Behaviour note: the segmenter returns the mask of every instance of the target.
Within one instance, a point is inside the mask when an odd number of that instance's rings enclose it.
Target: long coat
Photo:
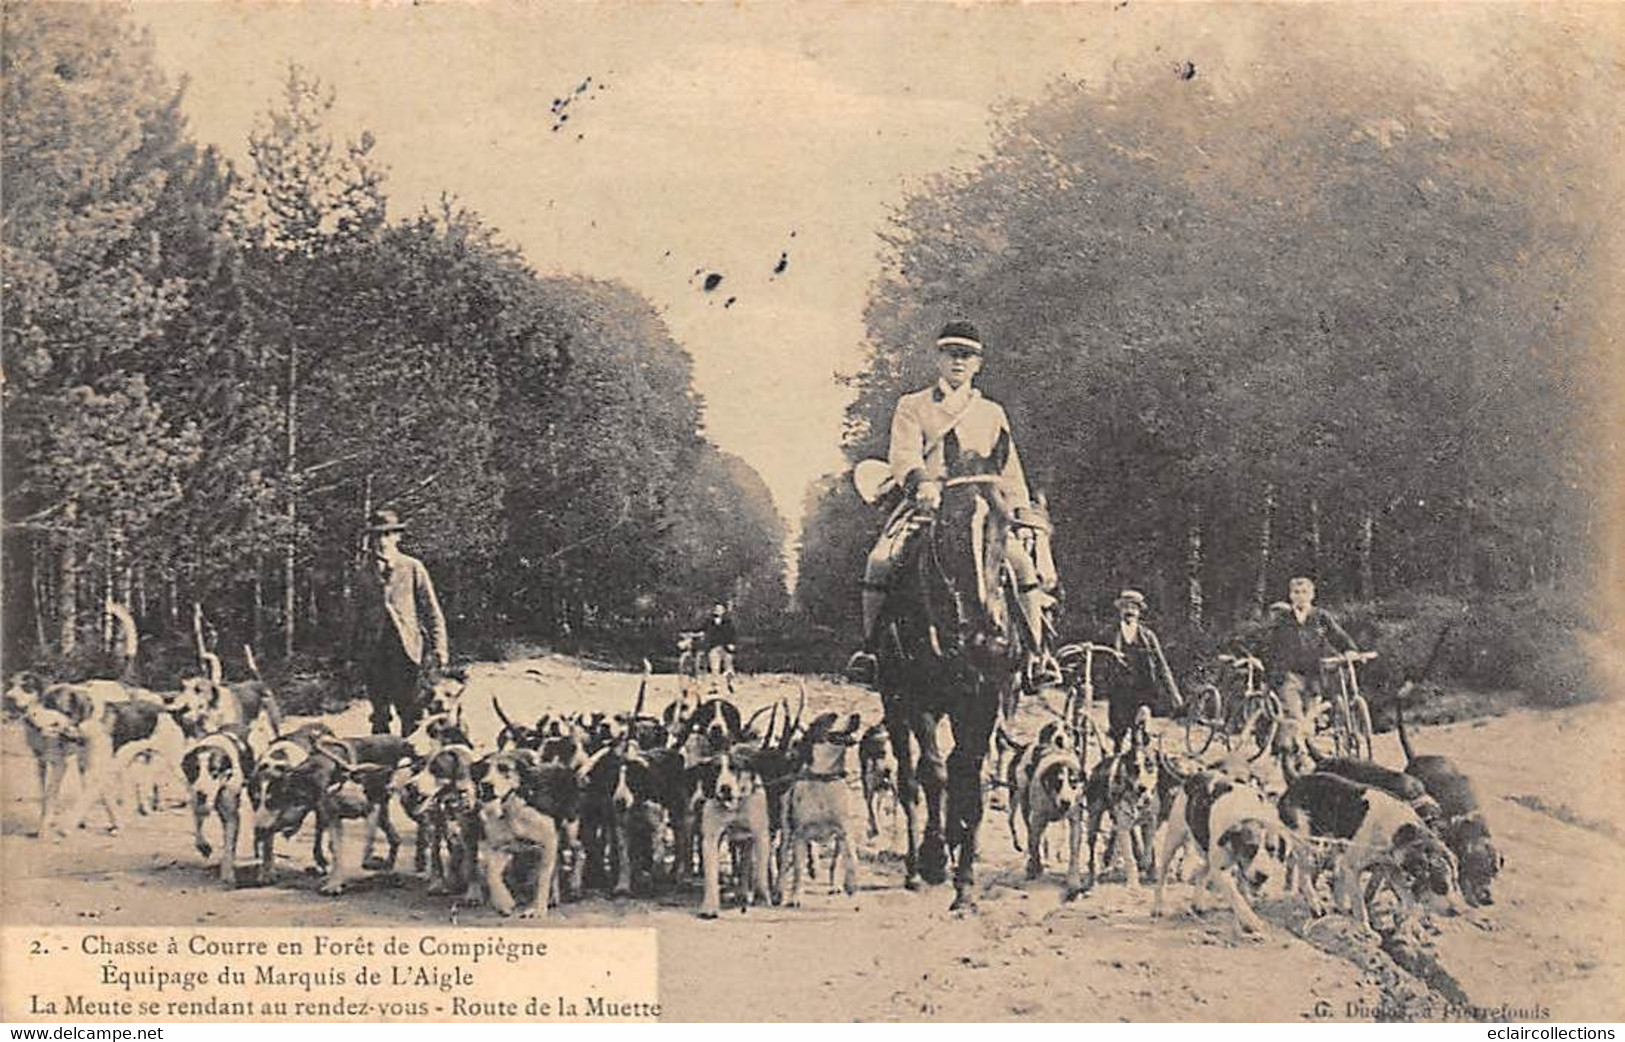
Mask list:
[[[357,584],[358,595],[354,646],[356,661],[366,661],[392,627],[407,658],[416,664],[422,664],[426,650],[432,651],[436,662],[444,664],[449,658],[449,641],[446,622],[427,568],[416,558],[401,553],[392,565],[384,567],[380,558],[362,569]]]

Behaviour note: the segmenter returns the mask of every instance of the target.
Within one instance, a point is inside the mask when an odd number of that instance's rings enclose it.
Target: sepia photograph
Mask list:
[[[1606,3],[749,2],[0,0],[0,406],[3,428],[0,1020],[60,1022],[762,1022],[1593,1023],[1625,1021],[1625,5]]]

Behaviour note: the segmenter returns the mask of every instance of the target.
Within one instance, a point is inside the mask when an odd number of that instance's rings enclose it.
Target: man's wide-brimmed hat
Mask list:
[[[968,321],[956,320],[947,323],[937,337],[936,345],[939,350],[965,352],[981,355],[984,350],[983,341],[976,327]]]
[[[1120,609],[1131,605],[1143,610],[1147,607],[1146,598],[1140,591],[1129,589],[1122,590],[1114,603],[1116,607]]]
[[[367,530],[372,534],[381,534],[405,531],[406,525],[400,521],[396,511],[388,509],[380,509],[371,514]]]

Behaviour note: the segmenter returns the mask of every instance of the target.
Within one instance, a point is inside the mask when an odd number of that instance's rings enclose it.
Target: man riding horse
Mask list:
[[[909,497],[893,511],[869,560],[863,590],[865,645],[849,665],[854,672],[867,672],[879,688],[898,769],[898,793],[909,826],[904,885],[944,882],[950,853],[956,854],[954,908],[974,908],[977,835],[983,811],[982,769],[1000,708],[1010,701],[1024,666],[1039,659],[1046,602],[1033,552],[1048,563],[1045,521],[1030,499],[1005,412],[971,386],[984,352],[981,338],[968,322],[949,322],[937,339],[939,380],[933,387],[902,397],[893,422],[889,462],[864,461],[853,470],[862,497],[873,503],[890,488],[900,488]],[[945,717],[952,727],[953,751],[945,755],[937,727]]]
[[[878,626],[897,566],[912,549],[913,537],[940,507],[948,469],[946,457],[951,439],[962,455],[987,460],[1003,455],[997,486],[1018,525],[1012,527],[1005,554],[1017,584],[1025,634],[1029,680],[1036,681],[1042,660],[1045,608],[1053,601],[1045,591],[1054,576],[1041,576],[1021,533],[1045,522],[1033,503],[1005,411],[972,385],[983,361],[984,345],[975,327],[967,321],[949,321],[936,340],[938,379],[934,385],[900,398],[892,421],[887,475],[871,493],[877,496],[892,488],[901,488],[905,495],[890,516],[867,560],[862,590],[863,645],[849,660],[846,673],[857,682],[875,681]]]

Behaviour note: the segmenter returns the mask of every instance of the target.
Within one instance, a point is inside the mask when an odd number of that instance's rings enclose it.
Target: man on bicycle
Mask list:
[[[1000,485],[1019,521],[1032,517],[1032,501],[1004,408],[981,395],[972,382],[981,367],[985,347],[976,328],[967,321],[950,321],[936,339],[938,380],[931,386],[900,398],[892,421],[888,461],[894,482],[907,496],[889,518],[868,557],[862,586],[863,646],[847,663],[847,675],[858,682],[875,681],[878,625],[898,562],[904,559],[915,534],[941,504],[944,479],[948,477],[943,449],[948,433],[954,432],[963,451],[990,459],[1002,437],[1009,445]],[[1016,579],[1027,635],[1029,675],[1037,671],[1043,641],[1043,612],[1049,602],[1032,557],[1016,531],[1011,532],[1006,555]]]
[[[1120,751],[1140,706],[1149,706],[1155,711],[1160,702],[1177,711],[1183,700],[1157,635],[1139,620],[1148,602],[1139,590],[1127,589],[1121,592],[1115,603],[1120,619],[1110,632],[1102,635],[1100,643],[1113,647],[1121,658],[1105,671],[1103,684],[1108,698],[1108,735],[1116,751]]]
[[[710,673],[717,675],[732,675],[734,671],[734,658],[737,648],[737,636],[734,622],[725,604],[719,602],[714,604],[709,615],[703,621],[700,627]]]
[[[1356,644],[1331,613],[1314,605],[1315,583],[1307,576],[1295,576],[1289,582],[1290,609],[1278,613],[1269,626],[1266,636],[1267,657],[1272,679],[1287,717],[1301,725],[1304,717],[1304,697],[1321,695],[1322,679],[1320,660],[1329,654],[1358,650]]]

